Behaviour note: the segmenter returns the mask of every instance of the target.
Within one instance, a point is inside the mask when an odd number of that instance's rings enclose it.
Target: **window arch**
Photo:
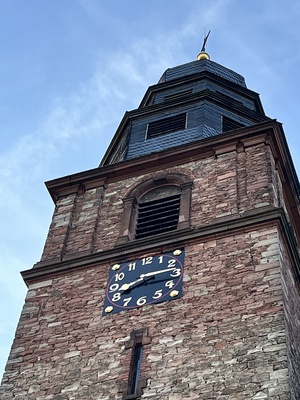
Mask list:
[[[194,184],[183,174],[171,173],[167,174],[159,173],[135,187],[123,201],[124,206],[121,227],[120,235],[117,240],[117,244],[121,244],[131,240],[144,238],[171,231],[188,228],[190,227],[190,214],[191,192]]]

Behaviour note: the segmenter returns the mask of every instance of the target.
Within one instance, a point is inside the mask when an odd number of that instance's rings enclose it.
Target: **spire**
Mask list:
[[[210,34],[210,29],[208,33],[204,38],[203,43],[201,50],[202,51],[198,54],[197,59],[197,60],[201,60],[204,59],[209,60],[210,58],[209,54],[205,51],[205,46],[207,41]]]

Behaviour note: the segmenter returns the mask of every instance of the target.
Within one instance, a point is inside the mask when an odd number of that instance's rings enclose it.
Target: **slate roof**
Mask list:
[[[212,61],[203,59],[195,61],[166,70],[157,84],[149,87],[139,107],[135,110],[126,113],[100,165],[106,165],[150,154],[217,135],[224,134],[223,118],[229,119],[229,126],[250,126],[270,119],[264,113],[258,94],[248,89],[243,77],[235,72]],[[166,133],[162,132],[155,137],[147,138],[148,123],[159,121],[168,117],[175,117],[181,113],[186,113],[186,127]]]
[[[162,76],[159,81],[160,83],[173,80],[178,78],[182,78],[187,76],[193,74],[205,71],[208,71],[229,81],[244,87],[246,88],[245,78],[233,71],[221,65],[210,60],[204,60],[199,61],[195,61],[172,68],[167,69]]]

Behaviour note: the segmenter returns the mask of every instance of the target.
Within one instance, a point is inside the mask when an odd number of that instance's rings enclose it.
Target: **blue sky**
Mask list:
[[[31,268],[40,258],[54,208],[52,201],[44,185],[44,181],[97,167],[125,111],[136,108],[148,86],[156,83],[165,69],[194,60],[201,48],[204,31],[212,30],[207,46],[211,59],[243,75],[249,88],[259,93],[267,116],[282,121],[297,172],[300,170],[299,108],[300,104],[300,28],[300,3],[293,0],[153,0],[149,1],[133,0],[1,0],[0,5],[0,211],[1,218],[0,241],[0,375],[2,375],[26,293],[26,287],[19,272]]]

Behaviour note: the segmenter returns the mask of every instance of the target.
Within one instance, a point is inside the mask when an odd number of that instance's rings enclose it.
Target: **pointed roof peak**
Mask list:
[[[202,51],[198,54],[197,59],[199,61],[203,59],[208,60],[210,60],[210,56],[209,55],[205,50],[206,43],[210,34],[211,31],[209,29],[209,32],[204,37],[203,44],[201,50]]]

